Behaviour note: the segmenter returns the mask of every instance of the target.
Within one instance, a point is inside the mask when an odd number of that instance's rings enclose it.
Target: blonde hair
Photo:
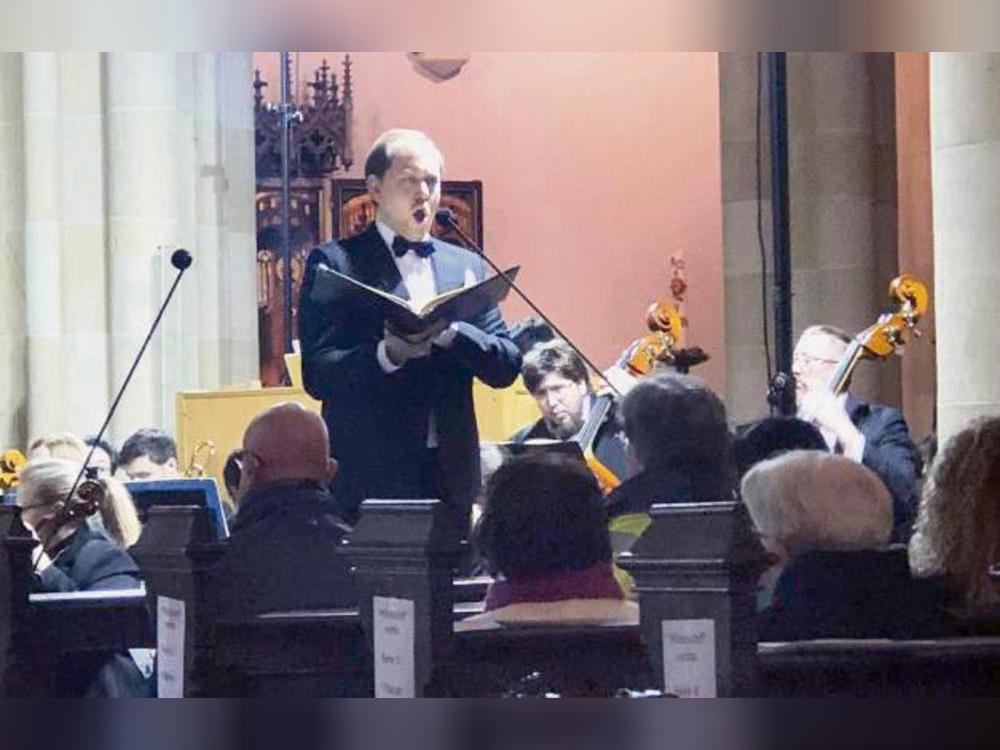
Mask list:
[[[891,496],[883,483],[871,470],[845,457],[818,451],[795,450],[758,464],[749,471],[742,482],[743,499],[760,533],[789,557],[811,551],[846,551],[884,548],[888,543],[893,521]]]
[[[56,459],[63,459],[77,462],[82,464],[86,457],[88,449],[83,440],[71,433],[54,433],[38,438],[29,445],[27,456],[28,460],[51,458]]]
[[[942,575],[965,596],[966,603],[973,608],[987,608],[1000,603],[1000,594],[989,579],[988,569],[1000,561],[1000,417],[985,417],[974,420],[949,440],[935,461],[923,490],[915,532],[910,544],[910,563],[915,576]]]
[[[21,507],[43,507],[61,502],[71,490],[83,463],[57,458],[42,458],[29,461],[21,470],[16,503]],[[141,525],[131,497],[127,489],[119,482],[111,478],[97,479],[105,491],[106,498],[100,509],[100,519],[106,532],[122,548],[128,548],[137,541],[141,531]]]

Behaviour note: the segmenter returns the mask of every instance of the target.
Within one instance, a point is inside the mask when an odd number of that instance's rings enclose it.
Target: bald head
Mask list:
[[[333,478],[338,464],[329,457],[329,440],[326,427],[320,416],[297,403],[288,402],[276,405],[259,414],[249,425],[243,437],[244,461],[244,474],[240,489],[244,491],[258,485],[276,481],[310,479],[326,484]]]

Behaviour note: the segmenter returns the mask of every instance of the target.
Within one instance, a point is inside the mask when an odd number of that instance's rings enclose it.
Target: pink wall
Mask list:
[[[483,180],[486,250],[501,264],[521,263],[523,288],[601,367],[609,364],[629,341],[644,333],[644,310],[655,299],[668,296],[671,254],[682,253],[687,263],[689,344],[702,346],[714,358],[697,373],[724,392],[724,346],[718,65],[715,53],[475,53],[457,78],[437,84],[417,75],[403,52],[354,53],[356,174],[369,144],[383,129],[408,126],[429,132],[446,154],[446,178]],[[257,53],[256,60],[274,97],[278,91],[276,53]],[[344,53],[302,53],[297,64],[304,78],[326,57],[338,68]],[[505,314],[509,323],[530,313],[520,300],[506,302]]]

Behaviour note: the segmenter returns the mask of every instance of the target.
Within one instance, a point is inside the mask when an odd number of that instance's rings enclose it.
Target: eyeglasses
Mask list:
[[[797,353],[793,355],[793,363],[807,365],[820,363],[831,364],[837,364],[840,360],[827,358],[806,354]]]

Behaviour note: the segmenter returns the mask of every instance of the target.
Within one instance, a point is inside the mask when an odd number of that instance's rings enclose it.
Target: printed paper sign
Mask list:
[[[375,698],[415,698],[415,660],[414,639],[415,609],[413,600],[375,596],[373,600]]]
[[[662,620],[663,670],[665,691],[684,697],[714,698],[717,694],[715,624],[713,620]]]
[[[185,607],[185,601],[166,597],[157,596],[157,695],[161,698],[183,698],[184,686]]]

